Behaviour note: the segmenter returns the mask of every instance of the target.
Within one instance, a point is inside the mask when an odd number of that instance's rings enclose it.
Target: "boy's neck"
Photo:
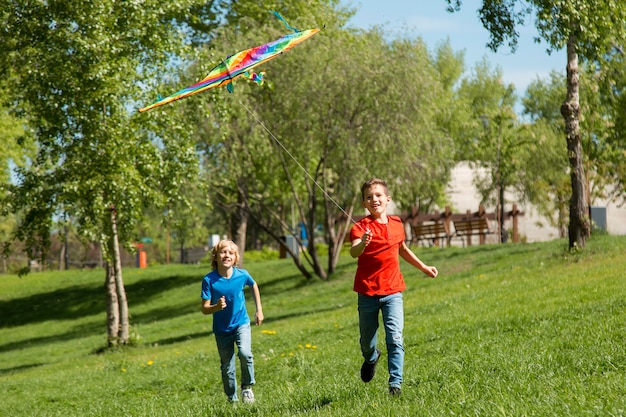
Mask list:
[[[218,272],[222,277],[229,278],[232,276],[233,271],[233,267],[228,267],[218,266]]]

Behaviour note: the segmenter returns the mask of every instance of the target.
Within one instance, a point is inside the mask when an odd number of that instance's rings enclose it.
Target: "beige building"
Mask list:
[[[453,170],[452,179],[448,187],[448,194],[452,204],[451,211],[457,213],[464,213],[468,210],[476,211],[480,203],[480,198],[472,182],[475,172],[465,163],[461,163]],[[546,241],[558,238],[558,230],[550,226],[546,219],[538,214],[532,206],[517,202],[517,207],[524,215],[518,218],[518,228],[520,237],[528,242]],[[593,207],[605,208],[606,218],[606,230],[613,235],[626,235],[626,207],[618,207],[614,203],[610,204],[604,201],[597,201],[592,203]],[[520,200],[513,195],[505,193],[505,211],[510,211],[513,203]],[[485,207],[488,212],[494,212],[495,207]],[[505,222],[505,228],[510,229],[511,225]],[[495,235],[491,235],[490,240],[498,239]],[[599,212],[605,211],[600,208]]]

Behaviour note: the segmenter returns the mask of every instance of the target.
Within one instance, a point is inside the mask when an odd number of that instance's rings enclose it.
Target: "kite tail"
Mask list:
[[[260,85],[263,85],[265,72],[256,73],[254,72],[246,72],[245,71],[244,76],[250,80]]]
[[[289,25],[286,21],[278,12],[274,11],[272,11],[273,14],[284,23],[287,28],[294,31],[295,32],[299,32],[301,31]]]

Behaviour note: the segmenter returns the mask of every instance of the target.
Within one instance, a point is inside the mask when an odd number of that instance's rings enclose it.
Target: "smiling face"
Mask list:
[[[367,209],[374,218],[379,219],[384,219],[386,215],[387,204],[391,201],[391,196],[389,196],[386,187],[382,184],[376,183],[364,188],[362,206]]]
[[[229,269],[237,265],[239,261],[239,253],[237,245],[233,242],[229,240],[222,240],[214,247],[213,252],[212,262],[214,269],[223,270]]]

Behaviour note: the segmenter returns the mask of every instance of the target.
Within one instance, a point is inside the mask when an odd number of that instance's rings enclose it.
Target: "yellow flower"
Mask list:
[[[150,366],[154,364],[155,363],[151,360],[148,360],[147,365]]]

